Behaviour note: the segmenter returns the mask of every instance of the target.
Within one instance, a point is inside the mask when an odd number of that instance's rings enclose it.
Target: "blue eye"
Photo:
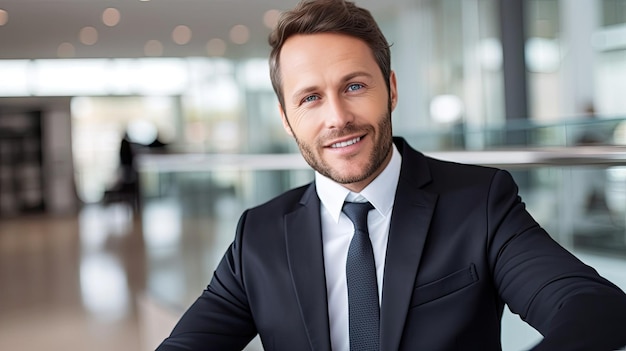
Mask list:
[[[362,86],[364,85],[356,83],[354,84],[350,84],[347,89],[349,91],[355,91],[359,90],[364,87]]]
[[[318,98],[319,97],[315,95],[311,95],[306,97],[303,99],[303,102],[312,102],[317,100]]]

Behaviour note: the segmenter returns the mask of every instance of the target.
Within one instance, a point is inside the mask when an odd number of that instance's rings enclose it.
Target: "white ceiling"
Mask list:
[[[144,46],[148,40],[158,40],[163,44],[163,57],[207,56],[206,42],[215,38],[225,40],[227,47],[225,56],[231,58],[246,56],[266,57],[269,52],[267,37],[270,31],[263,23],[263,14],[270,9],[283,10],[293,7],[298,0],[152,0],[148,1],[132,0],[0,0],[0,9],[8,12],[8,22],[0,28],[0,59],[22,59],[57,58],[57,49],[61,43],[71,43],[74,48],[74,58],[128,58],[145,56]],[[375,17],[406,0],[357,0],[358,4],[370,9]],[[229,38],[229,30],[237,24],[244,24],[250,28],[250,42],[242,45],[232,43]],[[173,43],[171,31],[178,25],[187,25],[192,31],[191,41],[183,46]],[[118,26],[109,27],[102,23],[102,12],[109,7],[117,8],[122,16]],[[81,44],[78,31],[87,26],[93,26],[98,32],[98,41],[92,45]]]

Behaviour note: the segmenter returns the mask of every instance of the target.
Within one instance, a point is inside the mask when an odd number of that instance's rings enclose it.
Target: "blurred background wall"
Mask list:
[[[35,121],[31,129],[41,141],[32,148],[41,149],[38,160],[47,179],[40,188],[43,205],[19,205],[19,193],[2,191],[0,213],[18,212],[31,207],[60,212],[71,206],[70,200],[58,204],[49,188],[73,190],[61,180],[73,175],[78,199],[85,202],[99,201],[115,176],[118,143],[129,128],[136,141],[149,144],[157,136],[177,151],[215,153],[276,153],[296,151],[294,144],[282,130],[268,76],[266,38],[281,9],[292,6],[295,1],[210,1],[190,0],[174,3],[163,1],[40,1],[4,0],[0,8],[0,122],[2,165],[31,162],[17,155],[19,140],[29,130],[17,130],[16,121]],[[469,149],[478,150],[506,145],[571,145],[577,137],[575,123],[599,119],[620,119],[626,114],[626,100],[621,97],[626,85],[626,4],[621,0],[465,0],[393,0],[382,5],[373,1],[359,2],[371,9],[392,44],[392,65],[399,77],[400,101],[394,117],[395,132],[409,138],[423,150]],[[0,183],[15,181],[5,166]],[[531,133],[548,125],[561,125],[547,133]],[[608,135],[608,142],[623,143],[623,136]],[[31,169],[29,177],[41,180]]]

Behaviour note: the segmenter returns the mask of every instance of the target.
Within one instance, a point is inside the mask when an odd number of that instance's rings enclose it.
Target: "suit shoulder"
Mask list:
[[[402,156],[403,160],[403,167],[406,166],[404,170],[405,175],[411,177],[420,178],[420,175],[426,174],[432,176],[436,179],[442,175],[461,176],[474,175],[480,177],[491,177],[501,169],[478,165],[445,160],[434,155],[428,155],[411,147],[403,138],[395,138],[396,145]]]
[[[249,209],[249,212],[254,212],[260,214],[273,214],[290,212],[294,207],[298,205],[307,191],[310,193],[314,187],[312,183],[306,184],[286,191],[263,203]]]
[[[450,185],[454,184],[458,186],[483,184],[485,186],[489,187],[495,179],[507,179],[514,183],[512,175],[508,171],[494,167],[463,163],[445,160],[426,156],[432,178],[435,182],[441,185]]]
[[[462,172],[462,174],[472,174],[488,176],[493,176],[493,174],[503,170],[495,167],[472,164],[458,162],[445,160],[429,156],[425,156],[432,170],[433,169],[448,172]]]

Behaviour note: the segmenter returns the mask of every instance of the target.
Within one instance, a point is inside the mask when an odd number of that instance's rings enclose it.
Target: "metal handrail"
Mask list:
[[[568,166],[619,166],[626,165],[626,147],[620,146],[577,146],[567,147],[522,148],[472,151],[447,151],[423,152],[428,156],[448,161],[506,168],[531,168],[553,166],[557,167]],[[137,167],[140,172],[200,172],[222,170],[306,170],[310,168],[299,153],[279,154],[220,154],[198,153],[168,153],[166,154],[141,154],[137,156]]]

